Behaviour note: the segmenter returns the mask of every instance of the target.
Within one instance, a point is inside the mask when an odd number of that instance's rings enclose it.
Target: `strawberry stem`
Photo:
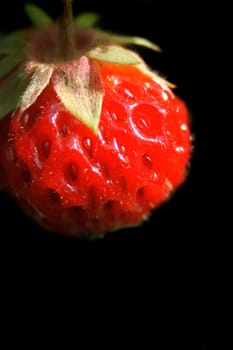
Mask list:
[[[73,22],[72,1],[73,0],[61,0],[62,4],[62,16],[60,20],[60,31],[61,53],[64,60],[69,60],[73,58],[74,57],[75,47],[74,43]]]

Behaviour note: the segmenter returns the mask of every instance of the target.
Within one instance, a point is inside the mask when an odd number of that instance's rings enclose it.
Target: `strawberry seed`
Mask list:
[[[31,182],[32,178],[32,176],[30,170],[26,167],[24,167],[22,171],[22,173],[23,181],[28,184],[29,183]]]
[[[50,153],[51,147],[51,141],[49,140],[44,140],[42,146],[42,152],[44,157],[47,158],[48,158]]]
[[[91,157],[93,157],[93,155],[92,142],[90,138],[84,138],[83,141],[83,145],[86,151],[89,155]]]
[[[153,165],[152,162],[152,161],[151,157],[146,154],[143,154],[142,156],[142,160],[144,164],[147,168],[151,170]]]
[[[53,189],[49,189],[49,195],[52,201],[56,203],[57,203],[59,202],[61,198],[59,193],[57,191]]]
[[[72,182],[76,181],[78,176],[78,169],[76,164],[71,162],[72,163],[69,163],[68,167],[68,171],[69,177],[71,181]]]

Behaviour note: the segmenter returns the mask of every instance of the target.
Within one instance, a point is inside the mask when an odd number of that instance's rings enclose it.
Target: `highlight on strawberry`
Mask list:
[[[68,236],[87,237],[103,237],[107,232],[140,224],[149,217],[152,211],[166,201],[185,180],[192,147],[191,143],[190,116],[186,105],[174,92],[173,86],[148,66],[135,50],[127,48],[138,45],[159,52],[159,47],[148,40],[140,37],[123,36],[110,33],[94,27],[97,17],[94,13],[85,13],[73,19],[72,10],[72,0],[63,0],[64,14],[62,18],[55,22],[42,10],[31,4],[26,5],[26,11],[35,26],[14,32],[0,38],[0,188],[14,198],[25,213],[46,229]]]

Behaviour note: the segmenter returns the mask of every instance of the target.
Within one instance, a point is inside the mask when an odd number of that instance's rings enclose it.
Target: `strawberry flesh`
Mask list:
[[[65,107],[55,92],[53,75],[48,84],[31,106],[22,112],[18,110],[1,120],[0,135],[1,150],[0,159],[0,185],[14,197],[25,212],[47,229],[67,235],[90,236],[100,236],[109,231],[140,223],[148,217],[152,210],[162,204],[186,178],[186,171],[191,151],[191,142],[188,110],[184,103],[166,86],[155,81],[132,65],[128,66],[108,63],[97,63],[103,86],[103,102],[97,135],[81,121],[73,116]]]

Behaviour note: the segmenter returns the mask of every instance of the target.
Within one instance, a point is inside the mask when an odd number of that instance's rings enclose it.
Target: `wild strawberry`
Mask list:
[[[2,117],[0,131],[0,185],[14,197],[25,212],[45,228],[67,235],[100,236],[109,231],[140,223],[148,217],[152,210],[162,204],[184,182],[186,175],[186,169],[190,156],[191,147],[188,111],[184,103],[173,93],[169,84],[148,68],[142,59],[134,52],[123,47],[128,43],[146,46],[153,49],[158,48],[145,39],[118,36],[76,25],[67,26],[63,41],[59,32],[59,25],[51,23],[41,28],[17,32],[1,40],[0,47],[1,60],[4,64],[0,85],[0,113]],[[62,55],[60,49],[68,44],[66,54]]]

